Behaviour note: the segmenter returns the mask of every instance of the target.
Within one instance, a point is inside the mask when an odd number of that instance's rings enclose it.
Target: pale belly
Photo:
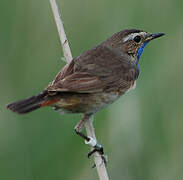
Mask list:
[[[60,96],[60,100],[53,105],[54,109],[59,111],[59,112],[63,114],[66,113],[86,113],[90,114],[91,113],[95,113],[100,110],[104,108],[109,105],[115,101],[122,95],[130,90],[135,88],[136,83],[134,82],[129,87],[125,89],[123,87],[122,91],[120,91],[114,92],[92,93],[80,93],[64,93]]]
[[[93,94],[75,94],[67,96],[63,96],[58,102],[53,105],[53,106],[55,109],[56,110],[63,114],[66,113],[86,113],[90,114],[91,113],[95,113],[100,110],[104,108],[112,103],[120,97],[119,93],[97,93]]]

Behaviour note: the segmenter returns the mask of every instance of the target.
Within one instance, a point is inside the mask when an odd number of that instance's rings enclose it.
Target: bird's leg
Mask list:
[[[94,149],[90,152],[88,154],[88,158],[90,158],[90,156],[96,152],[100,152],[98,153],[102,156],[104,155],[104,151],[102,145],[98,144],[96,139],[87,136],[81,132],[84,126],[85,122],[87,122],[92,114],[84,114],[84,116],[83,117],[75,127],[75,131],[77,135],[78,135],[84,139],[85,139],[85,143],[91,145]]]
[[[75,127],[75,131],[77,135],[78,135],[84,139],[85,139],[85,141],[89,142],[90,140],[90,138],[85,135],[81,132],[83,128],[86,121],[89,120],[90,115],[85,114],[83,117]]]

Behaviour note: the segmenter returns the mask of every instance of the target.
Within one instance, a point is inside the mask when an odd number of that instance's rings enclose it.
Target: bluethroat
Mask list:
[[[140,72],[139,65],[139,59],[146,45],[153,39],[163,36],[165,34],[161,33],[152,34],[141,30],[131,29],[127,29],[114,34],[114,35],[94,48],[85,52],[79,56],[75,58],[68,64],[64,66],[53,81],[44,91],[37,95],[20,101],[9,104],[7,108],[19,114],[25,114],[42,107],[49,106],[62,113],[82,113],[84,115],[80,122],[76,125],[75,129],[76,133],[88,141],[92,140],[81,132],[85,123],[91,115],[95,114],[98,111],[111,104],[126,92],[134,87],[135,84]],[[104,149],[98,144],[94,144],[94,151],[98,151],[102,154]],[[93,153],[89,153],[90,156]]]

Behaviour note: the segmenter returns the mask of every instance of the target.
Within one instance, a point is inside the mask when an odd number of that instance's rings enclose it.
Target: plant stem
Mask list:
[[[70,63],[73,58],[72,59],[72,55],[70,47],[65,33],[63,23],[61,17],[60,13],[59,15],[58,7],[56,1],[57,0],[50,0],[50,2],[52,9],[53,13],[56,23],[60,39],[65,58],[67,63]],[[109,180],[109,179],[105,163],[104,163],[102,158],[100,154],[97,152],[95,152],[94,155],[94,159],[98,174],[100,180]],[[92,137],[96,139],[95,131],[93,125],[93,116],[91,116],[85,124],[86,131],[88,136]]]

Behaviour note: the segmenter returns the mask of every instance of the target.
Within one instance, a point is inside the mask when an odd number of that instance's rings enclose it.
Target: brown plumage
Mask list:
[[[96,47],[86,52],[75,58],[60,71],[53,82],[49,85],[43,93],[21,101],[13,103],[7,106],[7,108],[20,114],[30,112],[38,108],[46,106],[51,106],[58,110],[59,108],[62,112],[73,113],[93,114],[111,103],[133,86],[139,74],[138,61],[138,50],[144,43],[162,35],[158,34],[154,35],[140,30],[130,29],[132,30],[124,30],[115,34],[111,37]],[[140,41],[136,42],[139,38],[135,37],[140,35]]]
[[[9,104],[7,108],[17,113],[22,114],[30,112],[41,107],[50,106],[54,107],[56,111],[59,110],[63,113],[83,113],[84,115],[83,119],[76,125],[75,132],[88,142],[92,139],[84,135],[81,131],[85,123],[89,118],[93,114],[112,103],[127,91],[133,87],[139,74],[139,66],[138,62],[145,46],[149,41],[163,35],[163,33],[152,34],[139,30],[132,29],[130,30],[124,30],[115,34],[111,37],[96,47],[75,58],[60,71],[53,82],[41,93],[37,95],[24,100]],[[102,156],[103,154],[103,150],[102,146],[96,143],[96,145],[92,145],[95,149],[87,155],[89,156],[98,150]]]

